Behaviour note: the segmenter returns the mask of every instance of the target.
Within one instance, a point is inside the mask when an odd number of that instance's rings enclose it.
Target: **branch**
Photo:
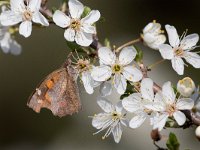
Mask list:
[[[133,40],[126,43],[116,49],[116,53],[117,53],[122,49],[126,47],[134,44],[142,41],[142,38],[138,38],[138,39]]]
[[[47,4],[48,0],[42,0],[41,8],[40,9],[41,13],[45,15],[46,17],[51,18],[53,17],[52,11],[49,9],[48,10]]]

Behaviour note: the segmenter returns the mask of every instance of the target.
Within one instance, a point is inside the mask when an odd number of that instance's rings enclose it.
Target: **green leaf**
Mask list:
[[[67,45],[71,50],[72,51],[78,51],[76,52],[82,51],[82,50],[81,46],[78,45],[74,42],[72,42],[66,41]]]
[[[166,146],[167,146],[169,150],[179,150],[180,145],[176,136],[174,133],[170,133],[169,136],[168,140],[166,144]]]
[[[137,54],[135,60],[137,63],[141,63],[143,59],[143,51],[138,48],[139,47],[134,46],[137,51]]]
[[[109,48],[111,48],[111,44],[108,38],[105,38],[104,43],[105,46]]]
[[[91,8],[90,8],[86,6],[85,7],[83,13],[81,17],[82,18],[86,17],[91,11]]]
[[[131,94],[137,91],[134,90],[134,86],[130,84],[131,83],[127,81],[127,86],[126,90],[124,94],[120,96],[120,100],[124,99],[124,98],[129,96]]]

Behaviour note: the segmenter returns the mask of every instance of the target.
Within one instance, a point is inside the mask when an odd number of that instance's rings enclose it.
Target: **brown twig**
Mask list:
[[[119,47],[115,50],[117,54],[120,50],[121,50],[126,47],[134,44],[142,41],[142,38],[137,38],[139,39],[135,39],[124,44]]]
[[[146,67],[142,62],[139,66],[143,74],[143,78],[148,78],[148,71],[150,71],[148,67]],[[154,82],[154,84],[153,88],[155,93],[161,90],[161,88],[158,84]]]
[[[52,18],[53,15],[51,10],[49,8],[48,10],[47,4],[48,0],[42,0],[41,7],[40,9],[41,13],[45,15],[46,17],[51,18]]]

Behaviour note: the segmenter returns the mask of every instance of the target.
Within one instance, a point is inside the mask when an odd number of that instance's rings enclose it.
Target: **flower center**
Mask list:
[[[114,65],[112,69],[113,71],[113,73],[120,73],[122,71],[122,67],[120,65],[116,64],[117,65]]]
[[[76,65],[76,67],[79,71],[80,72],[86,71],[90,69],[90,62],[87,60],[79,59]]]
[[[80,30],[81,25],[80,20],[72,20],[71,25],[70,23],[70,28],[75,30],[77,30],[75,31]]]
[[[32,20],[33,13],[31,11],[27,10],[23,13],[23,20],[30,21]]]
[[[178,47],[180,48],[174,49],[174,52],[176,56],[183,56],[184,52],[182,48]]]
[[[121,115],[116,112],[113,112],[112,115],[112,120],[115,121],[119,120],[121,117]]]
[[[167,105],[166,111],[168,112],[170,116],[173,116],[173,114],[176,110],[176,108],[175,104],[169,105],[171,104]]]

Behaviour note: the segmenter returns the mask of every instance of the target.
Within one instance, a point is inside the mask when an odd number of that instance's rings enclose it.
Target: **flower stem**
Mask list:
[[[115,50],[117,54],[120,50],[121,50],[126,47],[134,44],[142,41],[142,38],[137,38],[139,39],[135,39],[124,44],[119,47]]]
[[[166,59],[161,59],[163,60],[158,61],[155,63],[149,66],[148,65],[148,69],[152,69],[156,67],[158,65],[164,62],[165,60]]]

